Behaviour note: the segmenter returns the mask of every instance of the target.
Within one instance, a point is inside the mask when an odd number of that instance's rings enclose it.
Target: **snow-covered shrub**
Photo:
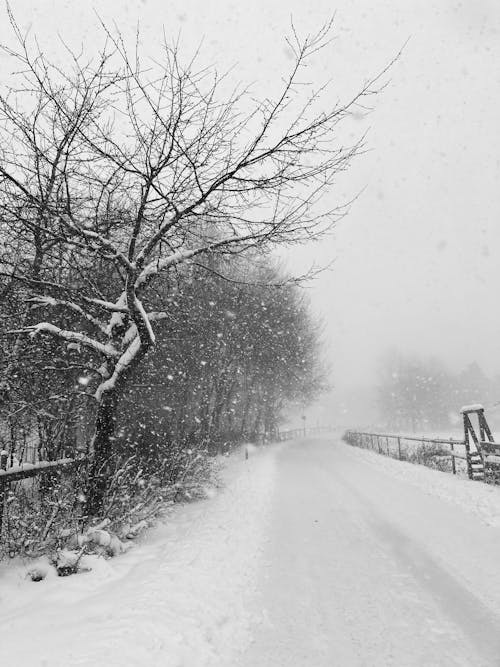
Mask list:
[[[35,556],[54,550],[60,545],[60,533],[62,529],[72,525],[76,531],[81,513],[80,490],[83,484],[83,471],[73,471],[69,474],[52,474],[12,483],[6,498],[0,547],[0,557]],[[29,480],[29,485],[25,484]]]
[[[407,454],[406,460],[445,472],[449,472],[451,468],[449,449],[438,443],[421,444],[415,451]]]
[[[114,522],[130,521],[135,524],[145,517],[151,516],[158,512],[165,503],[192,500],[203,496],[205,488],[212,475],[212,459],[205,453],[178,447],[166,452],[161,460],[157,460],[157,467],[143,466],[137,456],[131,456],[118,464],[106,491],[103,506],[103,516]]]
[[[166,505],[176,502],[188,502],[204,496],[212,478],[215,460],[205,451],[198,451],[181,446],[170,447],[147,466],[144,460],[135,455],[115,460],[115,469],[106,492],[99,524],[89,523],[84,514],[86,470],[80,469],[36,477],[12,483],[6,498],[2,534],[0,542],[0,558],[22,555],[35,557],[43,553],[57,554],[60,549],[78,550],[85,547],[86,552],[99,553],[106,556],[116,556],[124,550],[123,543],[137,536]]]
[[[78,572],[80,562],[85,550],[83,548],[78,551],[73,551],[65,549],[58,549],[51,559],[52,564],[55,568],[59,576],[68,576]]]

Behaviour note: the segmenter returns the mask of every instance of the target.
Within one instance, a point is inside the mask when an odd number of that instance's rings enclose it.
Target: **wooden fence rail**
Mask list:
[[[406,436],[397,434],[376,433],[347,430],[342,438],[349,444],[363,448],[371,449],[381,454],[402,460],[409,460],[413,462],[428,464],[433,461],[433,467],[440,467],[441,471],[443,467],[436,464],[449,458],[451,465],[451,473],[457,474],[456,458],[466,463],[465,471],[471,479],[478,479],[499,483],[497,470],[500,465],[500,443],[477,440],[477,450],[471,451],[470,444],[466,439],[431,437]],[[422,447],[409,453],[402,447],[405,441],[420,443]],[[476,475],[476,466],[481,468],[480,474]],[[485,476],[485,469],[491,474]]]
[[[7,467],[9,459],[9,455],[5,450],[0,452],[0,539],[1,539],[6,499],[12,483],[17,482],[29,478],[64,471],[66,472],[82,465],[88,460],[85,456],[77,459],[67,458],[54,461],[44,461],[33,464],[26,463],[16,466]]]
[[[431,459],[437,460],[450,459],[451,463],[451,473],[457,474],[455,459],[468,460],[465,441],[451,437],[447,439],[438,437],[434,438],[427,437],[407,436],[396,434],[362,432],[347,430],[342,438],[350,445],[374,450],[381,454],[402,460],[412,460],[419,463],[419,455],[422,460]],[[409,453],[402,446],[407,441],[421,443],[422,450]],[[463,447],[462,451],[457,451],[455,447]],[[444,449],[448,446],[449,450]]]
[[[271,439],[278,441],[278,442],[296,439],[304,437],[310,437],[327,433],[332,431],[332,426],[318,426],[316,427],[307,427],[283,431],[278,431],[274,434],[271,435]]]

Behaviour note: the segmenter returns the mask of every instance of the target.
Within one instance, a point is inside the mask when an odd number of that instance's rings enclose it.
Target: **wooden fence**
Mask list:
[[[449,458],[453,474],[457,473],[455,459],[467,460],[464,440],[452,438],[433,438],[380,433],[361,432],[348,430],[344,434],[343,438],[348,444],[363,448],[371,449],[381,454],[402,460],[411,460],[413,454],[417,454],[418,450],[412,452],[405,446],[406,442],[418,443],[423,449],[424,455],[426,446],[428,450],[428,458]]]
[[[450,438],[409,436],[393,434],[362,432],[349,430],[345,432],[343,438],[349,445],[370,449],[380,454],[403,460],[426,465],[457,474],[457,460],[464,462],[462,468],[469,478],[499,484],[500,480],[500,443],[476,437],[475,432],[471,427],[468,413],[464,412],[465,433],[463,439]],[[407,447],[406,442],[413,443],[418,443],[417,447]]]
[[[306,437],[311,437],[328,433],[332,431],[332,426],[318,426],[316,427],[307,427],[283,431],[277,431],[276,434],[270,434],[270,439],[278,442],[296,439]]]
[[[8,465],[12,460],[7,451],[3,450],[0,453],[0,540],[2,535],[3,520],[7,498],[12,485],[27,478],[55,474],[59,475],[64,472],[68,472],[77,468],[86,462],[86,457],[82,457],[77,459],[69,458],[62,459],[55,461],[44,461],[33,464],[27,463],[11,466]]]

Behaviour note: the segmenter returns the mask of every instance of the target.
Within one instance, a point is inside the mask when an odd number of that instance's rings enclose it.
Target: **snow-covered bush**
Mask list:
[[[406,460],[445,472],[449,472],[451,469],[451,460],[449,454],[449,449],[438,443],[421,444],[417,449],[412,452],[408,452],[406,456]]]
[[[137,457],[132,456],[120,462],[111,478],[104,497],[102,516],[115,523],[130,522],[136,523],[145,517],[154,515],[167,503],[196,499],[205,495],[203,490],[211,478],[212,462],[208,455],[188,450],[175,450],[169,454],[168,451],[155,469],[143,467]]]
[[[99,553],[106,556],[115,556],[124,551],[123,542],[136,536],[167,506],[175,502],[188,502],[205,496],[207,486],[213,481],[214,460],[206,454],[180,448],[164,458],[155,469],[142,467],[133,456],[118,462],[105,493],[102,514],[98,522],[89,520],[84,514],[85,500],[85,469],[73,470],[67,473],[42,476],[30,479],[30,486],[19,482],[12,483],[6,498],[2,535],[0,541],[0,558],[19,556],[34,557],[44,554],[57,554],[62,549],[73,551],[83,548],[86,553]]]
[[[70,474],[53,474],[28,480],[31,485],[26,485],[23,481],[12,483],[6,497],[0,546],[0,557],[35,556],[52,551],[58,547],[60,542],[59,536],[61,531],[71,525],[77,531],[82,505],[78,498],[78,490],[83,484],[82,472],[73,470]]]

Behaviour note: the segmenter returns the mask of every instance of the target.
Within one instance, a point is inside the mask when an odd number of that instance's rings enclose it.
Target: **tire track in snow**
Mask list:
[[[441,564],[434,550],[429,550],[423,517],[410,528],[408,524],[425,508],[434,533],[440,533],[444,551],[460,517],[438,498],[424,498],[422,491],[415,489],[408,493],[404,484],[356,464],[340,443],[307,442],[291,445],[279,455],[275,490],[273,527],[265,557],[260,598],[267,620],[255,628],[253,644],[239,665],[243,667],[333,667],[422,667],[491,667],[500,664],[497,639],[490,640],[498,619],[484,599],[475,595]],[[488,538],[487,527],[480,527],[469,534]],[[493,565],[499,552],[498,548],[487,561]],[[459,526],[467,533],[466,520]],[[450,524],[450,516],[455,516],[455,523]]]
[[[463,632],[476,647],[478,653],[482,654],[494,664],[500,665],[500,636],[498,630],[500,626],[500,618],[476,595],[434,558],[425,547],[412,539],[395,525],[376,513],[368,498],[362,494],[350,484],[342,480],[352,495],[356,495],[363,505],[363,509],[368,525],[395,557],[401,570],[409,573],[418,582],[419,586],[426,589],[431,597],[441,606],[443,613],[459,626]]]

